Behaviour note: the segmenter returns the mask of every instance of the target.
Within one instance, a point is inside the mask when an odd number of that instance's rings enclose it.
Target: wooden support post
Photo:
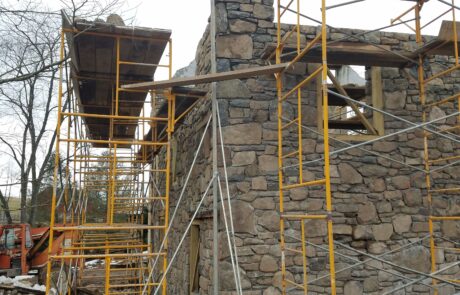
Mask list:
[[[382,89],[381,68],[379,67],[372,67],[371,70],[372,95],[372,104],[375,108],[379,109],[383,109],[383,93]],[[373,111],[373,125],[375,129],[380,136],[384,135],[384,115],[379,112]]]

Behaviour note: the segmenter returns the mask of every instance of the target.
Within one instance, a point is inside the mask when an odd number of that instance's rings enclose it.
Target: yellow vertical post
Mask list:
[[[65,175],[64,192],[64,196],[63,217],[63,224],[65,225],[67,222],[67,214],[66,210],[68,206],[69,196],[69,192],[70,172],[69,168],[70,158],[70,142],[66,142],[66,160],[67,158],[65,169]],[[67,116],[67,137],[70,138],[71,136],[70,127],[71,129],[71,116]],[[70,101],[69,103],[69,110],[70,108]]]
[[[49,235],[48,250],[47,277],[46,275],[46,294],[50,294],[51,288],[51,279],[52,263],[51,256],[53,247],[55,218],[56,202],[57,189],[58,169],[60,160],[59,155],[61,120],[63,85],[63,63],[61,62],[59,65],[59,75],[58,98],[58,110],[57,119],[56,136],[55,159],[55,164],[53,174],[53,190],[51,204],[50,231]],[[61,29],[60,40],[60,61],[64,60],[64,33]]]
[[[158,172],[154,173],[149,173],[150,177],[149,178],[149,196],[153,198],[156,194],[153,184],[157,181],[158,176]],[[151,110],[152,117],[156,107],[156,92],[152,90],[150,94],[151,99],[150,103],[152,112]],[[156,142],[157,128],[157,122],[150,122],[152,133],[151,138],[148,139]],[[150,163],[149,167],[151,167],[152,171],[159,169],[158,162],[152,159]],[[150,223],[153,224],[153,211],[154,207],[153,204],[154,200],[149,206],[149,210],[152,222]],[[153,245],[151,244],[153,240],[153,231],[149,240],[149,251],[152,252],[154,251]],[[141,156],[147,161],[146,149],[144,149],[144,154]],[[149,258],[148,270],[150,270],[153,264]],[[152,279],[148,282],[154,282],[154,278],[150,278]],[[150,290],[148,294],[152,294]],[[149,290],[152,289],[149,285]],[[165,205],[169,204],[167,201]]]
[[[76,182],[77,163],[74,161],[73,163],[73,167],[72,184],[74,191],[75,195],[72,197],[73,202],[78,202],[77,196],[78,194]],[[74,138],[77,138],[78,134],[77,131],[77,122],[78,118],[74,117],[73,123],[74,133]],[[73,159],[75,160],[76,159],[77,151],[77,147],[78,143],[74,143],[73,148]],[[74,225],[75,220],[74,211],[76,210],[71,210],[71,224]],[[75,105],[73,107],[74,111],[76,110]],[[72,84],[70,81],[70,85],[72,86]],[[71,102],[69,102],[70,106]]]
[[[168,242],[166,234],[167,229],[169,226],[169,198],[170,182],[171,146],[172,132],[174,128],[174,117],[175,111],[174,107],[175,103],[175,95],[174,97],[170,91],[167,93],[169,116],[168,114],[168,119],[166,155],[166,164],[165,171],[166,169],[165,182],[165,196],[164,219],[164,231],[163,235],[165,238],[164,246],[164,250],[167,254],[168,247]],[[171,80],[172,74],[172,63],[173,55],[172,42],[172,38],[169,41],[169,63],[168,67],[169,71],[169,77]],[[167,255],[163,256],[163,271],[165,274],[168,264]],[[166,277],[163,282],[162,291],[162,295],[167,295],[167,282]]]
[[[112,197],[114,187],[113,184],[114,180],[113,179],[113,161],[111,161],[110,156],[111,158],[113,152],[113,148],[110,144],[109,151],[109,155],[107,159],[102,163],[107,163],[108,167],[107,172],[107,184],[106,196],[107,200],[106,201],[107,205],[106,214],[106,223],[110,225],[111,219],[111,207]],[[111,119],[110,129],[111,128],[109,139],[113,139],[113,119]]]
[[[113,168],[112,166],[113,164],[108,157],[107,162],[108,166],[107,173],[107,185],[106,198],[107,198],[106,202],[107,206],[106,211],[106,224],[110,224],[111,217],[110,219],[111,204],[112,198],[111,198],[113,187],[113,181],[112,174]],[[112,152],[112,148],[109,149],[109,153],[111,156]]]
[[[116,37],[116,76],[115,103],[115,115],[118,116],[119,110],[119,90],[120,84],[119,86],[120,74],[120,37]]]
[[[323,105],[323,120],[324,124],[323,128],[324,148],[324,170],[326,193],[326,203],[327,219],[328,239],[330,272],[331,295],[336,295],[335,263],[334,246],[333,234],[332,211],[332,198],[330,176],[330,166],[329,143],[329,123],[327,81],[328,75],[327,52],[327,40],[326,5],[326,0],[322,0],[322,34],[321,38],[322,52],[322,83]]]
[[[105,277],[105,294],[109,294],[110,292],[110,267],[111,261],[110,257],[107,256],[105,260],[106,266],[105,272],[106,270]],[[106,253],[108,253],[108,250],[106,250]]]
[[[455,64],[458,65],[459,65],[459,61],[458,44],[457,26],[456,21],[456,15],[455,0],[452,0],[452,9],[453,27],[453,36],[455,55]]]
[[[174,117],[175,109],[174,111],[175,100],[175,96],[169,91],[164,93],[168,100],[168,115],[167,140],[168,144],[166,146],[166,162],[165,189],[165,197],[164,220],[164,235],[165,239],[164,246],[164,250],[167,251],[168,247],[168,239],[167,241],[166,231],[169,225],[169,200],[170,178],[170,168],[171,146],[172,133],[174,126]],[[162,287],[162,294],[166,295],[167,289],[166,279],[164,279]],[[166,272],[167,266],[167,256],[163,256],[163,272]]]
[[[430,240],[430,244],[431,264],[431,271],[432,273],[436,271],[436,256],[435,239],[434,234],[433,221],[430,215],[429,220],[429,226]],[[433,279],[432,280],[432,285],[435,286],[437,285],[437,280]],[[438,290],[436,287],[433,292],[434,295],[436,295],[438,294]]]
[[[307,254],[306,247],[305,228],[305,220],[303,219],[301,219],[301,230],[302,252],[303,272],[303,279],[304,295],[307,295],[308,293],[308,283],[307,278],[308,280],[307,273]]]
[[[283,163],[282,159],[283,155],[282,148],[283,148],[282,133],[282,73],[276,74],[277,93],[278,101],[277,103],[278,115],[278,173],[279,189],[280,223],[280,237],[281,259],[282,285],[281,291],[283,295],[287,294],[286,293],[286,284],[285,280],[286,276],[285,251],[284,230],[284,219],[283,215],[284,211],[284,203],[283,180]],[[277,36],[276,59],[276,63],[279,64],[281,63],[281,5],[281,0],[277,0]]]
[[[299,183],[303,183],[303,163],[302,165],[303,160],[302,131],[302,92],[300,87],[297,91],[297,102],[298,114],[297,118],[298,140],[298,149],[299,171]],[[297,54],[301,54],[301,48],[300,15],[300,0],[297,0],[297,22],[296,26],[297,34]]]
[[[110,220],[109,224],[112,225],[114,220],[114,208],[116,193],[118,191],[117,186],[118,182],[117,181],[117,144],[114,144],[113,153],[112,175],[112,186],[111,195],[107,197],[110,199]]]

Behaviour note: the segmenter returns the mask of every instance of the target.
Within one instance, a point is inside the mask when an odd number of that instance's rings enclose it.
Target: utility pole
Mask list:
[[[211,87],[212,113],[212,162],[214,180],[213,183],[213,294],[219,294],[219,277],[218,268],[219,264],[218,229],[218,178],[216,176],[218,172],[217,160],[217,109],[216,82],[212,82]],[[216,73],[216,21],[215,0],[211,0],[210,38],[211,46],[210,58],[211,66],[211,72],[212,74]]]

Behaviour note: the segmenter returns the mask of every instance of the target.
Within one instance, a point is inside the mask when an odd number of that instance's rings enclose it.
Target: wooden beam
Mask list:
[[[383,109],[383,92],[382,88],[381,67],[372,67],[371,70],[372,95],[372,104],[375,108],[379,109]],[[372,119],[374,124],[373,125],[377,132],[377,134],[381,136],[384,135],[384,116],[381,112],[373,111],[373,117]]]
[[[127,89],[143,90],[162,89],[180,86],[192,85],[236,79],[253,77],[254,76],[268,75],[281,72],[289,65],[287,63],[256,67],[246,69],[210,74],[201,75],[193,77],[186,77],[160,81],[155,81],[123,85],[122,88]]]
[[[353,102],[346,100],[347,103],[352,109],[356,114],[359,119],[370,133],[373,134],[377,134],[377,132],[370,122],[365,117],[361,112],[359,109]],[[349,97],[348,93],[346,91],[337,80],[331,71],[328,68],[328,75],[332,82],[339,92],[341,94],[345,96]]]
[[[351,135],[345,134],[336,134],[338,135],[332,134],[331,137],[337,140],[351,142],[360,142],[367,141],[378,138],[380,136],[376,135],[371,135],[355,134]]]
[[[360,42],[336,42],[327,46],[328,65],[355,65],[372,66],[395,67],[399,68],[408,66],[411,61],[407,59],[414,59],[419,57],[406,51],[397,51],[391,52],[391,46],[385,45],[379,45],[379,48],[372,45]],[[321,46],[313,46],[299,61],[310,63],[322,63]],[[291,61],[297,54],[297,46],[290,44],[286,44],[283,49],[282,61]],[[262,59],[269,59],[271,52],[276,49],[276,43],[271,43],[266,46],[261,56]],[[398,53],[403,56],[397,56],[394,52]]]
[[[438,34],[438,40],[448,41],[452,42],[455,40],[454,27],[454,23],[453,21],[443,20],[441,26],[440,30]],[[460,29],[460,22],[456,22],[457,34],[457,40],[460,40]]]

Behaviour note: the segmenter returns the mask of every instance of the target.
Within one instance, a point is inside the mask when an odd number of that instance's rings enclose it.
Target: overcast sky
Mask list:
[[[202,0],[168,0],[164,1],[156,0],[127,0],[128,7],[134,10],[128,11],[129,15],[134,14],[134,23],[135,25],[172,30],[173,48],[173,69],[174,71],[186,66],[194,59],[197,45],[202,36],[207,24],[210,13],[210,1]],[[162,75],[163,77],[165,73],[157,73]]]

